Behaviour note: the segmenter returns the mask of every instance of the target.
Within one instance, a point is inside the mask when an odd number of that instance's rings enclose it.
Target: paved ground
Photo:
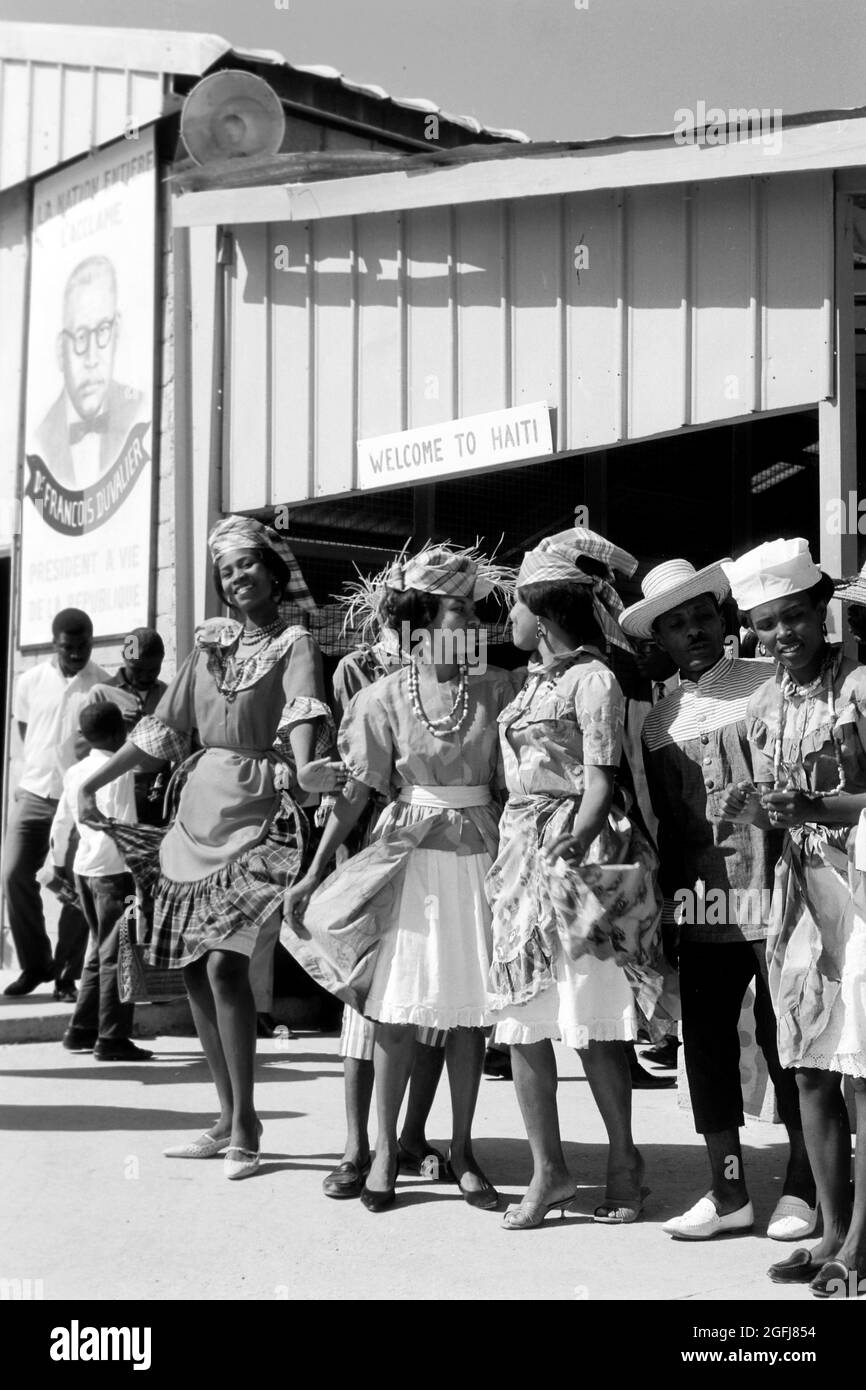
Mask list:
[[[224,1181],[220,1161],[172,1162],[160,1156],[163,1146],[199,1132],[213,1117],[213,1095],[198,1043],[193,1037],[159,1037],[153,1064],[104,1064],[46,1041],[0,1045],[0,1098],[3,1130],[0,1193],[0,1278],[41,1280],[44,1299],[405,1299],[775,1300],[816,1306],[807,1290],[778,1288],[766,1279],[765,1268],[788,1251],[761,1234],[779,1191],[784,1164],[784,1131],[778,1126],[749,1121],[744,1140],[759,1234],[701,1244],[672,1243],[660,1224],[700,1195],[706,1184],[703,1151],[673,1092],[635,1093],[635,1132],[646,1159],[651,1194],[642,1223],[614,1229],[593,1224],[589,1215],[603,1195],[604,1133],[575,1055],[560,1048],[560,1099],[569,1160],[579,1187],[578,1214],[531,1232],[505,1232],[497,1215],[470,1210],[449,1186],[401,1179],[396,1207],[375,1217],[355,1202],[327,1201],[320,1182],[339,1154],[343,1137],[342,1084],[336,1037],[308,1034],[261,1042],[257,1104],[264,1123],[264,1164],[255,1176],[238,1184]],[[507,1199],[515,1200],[528,1176],[528,1154],[512,1084],[485,1079],[477,1113],[478,1153]],[[447,1089],[442,1085],[431,1118],[429,1138],[441,1144],[448,1131]]]

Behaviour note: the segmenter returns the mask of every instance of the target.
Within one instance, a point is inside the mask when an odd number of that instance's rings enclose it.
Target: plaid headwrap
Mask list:
[[[414,590],[440,596],[480,600],[496,590],[507,593],[513,583],[513,570],[497,565],[478,552],[476,547],[457,549],[444,544],[429,547],[414,557],[398,559],[389,569],[384,581],[386,587],[397,591]]]
[[[633,649],[619,626],[618,618],[623,609],[623,604],[609,580],[589,574],[580,568],[579,561],[582,556],[595,559],[606,565],[610,576],[615,568],[628,576],[633,574],[639,563],[635,558],[601,536],[585,528],[576,527],[542,540],[538,546],[526,553],[517,576],[517,589],[529,584],[565,581],[590,586],[595,617],[607,641],[629,652]]]
[[[214,564],[218,564],[222,556],[236,551],[269,549],[281,559],[289,573],[289,581],[283,602],[294,604],[309,611],[316,611],[316,605],[304,580],[296,559],[284,537],[255,518],[231,514],[215,524],[208,539],[208,544]]]

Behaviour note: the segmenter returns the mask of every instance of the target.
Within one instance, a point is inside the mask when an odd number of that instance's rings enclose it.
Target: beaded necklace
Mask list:
[[[244,629],[240,637],[240,644],[246,646],[252,646],[275,635],[282,630],[285,625],[281,617],[277,615],[271,622],[261,626],[253,626],[249,629]]]
[[[846,773],[842,762],[840,745],[833,735],[836,713],[835,704],[834,681],[841,655],[829,648],[819,674],[807,685],[799,685],[789,672],[785,671],[780,682],[779,729],[774,752],[774,785],[776,789],[787,789],[788,781],[782,781],[782,742],[786,724],[787,709],[791,698],[795,694],[810,703],[824,691],[826,679],[826,695],[831,727],[831,735],[838,772],[837,787],[826,791],[812,792],[801,789],[801,794],[808,799],[829,798],[843,793],[846,788]],[[802,763],[802,733],[795,760]]]
[[[218,682],[218,690],[230,705],[235,700],[248,663],[254,663],[275,636],[284,630],[285,625],[279,616],[269,624],[254,630],[255,636],[247,636],[246,630],[241,633],[238,645],[244,644],[250,646],[256,645],[259,649],[243,657],[233,653],[226,658],[222,675]]]
[[[439,737],[458,733],[465,722],[468,712],[468,672],[466,665],[461,665],[458,686],[451,709],[447,715],[438,720],[430,720],[423,708],[420,695],[418,663],[413,660],[408,666],[408,681],[412,710],[418,720],[435,736]]]

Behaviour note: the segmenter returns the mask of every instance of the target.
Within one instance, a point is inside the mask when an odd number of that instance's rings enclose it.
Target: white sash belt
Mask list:
[[[492,801],[489,785],[467,786],[439,786],[413,785],[401,787],[398,798],[400,802],[438,809],[450,809],[486,805]]]

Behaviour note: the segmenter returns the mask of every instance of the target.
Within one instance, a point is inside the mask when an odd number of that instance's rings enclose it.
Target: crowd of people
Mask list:
[[[347,1128],[343,1159],[324,1181],[324,1194],[380,1212],[395,1204],[398,1172],[453,1181],[467,1205],[496,1211],[502,1199],[473,1152],[473,1124],[486,1047],[508,1054],[533,1166],[526,1194],[501,1217],[506,1231],[531,1229],[573,1204],[577,1189],[563,1153],[554,1042],[576,1049],[609,1139],[604,1198],[593,1219],[624,1225],[642,1218],[649,1176],[633,1130],[634,1043],[643,1029],[669,1060],[680,1032],[695,1127],[707,1146],[709,1190],[662,1229],[676,1240],[706,1240],[755,1228],[743,1159],[739,1015],[752,986],[756,1029],[790,1145],[782,1195],[765,1228],[775,1241],[818,1240],[769,1266],[772,1281],[807,1284],[818,1298],[855,1294],[866,1269],[866,673],[827,639],[826,610],[835,589],[800,539],[778,539],[700,569],[677,557],[647,572],[640,599],[624,608],[616,583],[638,570],[638,560],[599,534],[578,526],[540,540],[511,572],[474,549],[430,544],[351,587],[344,600],[361,645],[342,660],[328,692],[321,653],[306,627],[285,622],[281,605],[314,606],[285,537],[253,518],[228,516],[209,537],[216,594],[235,616],[202,623],[192,650],[167,688],[159,680],[163,644],[146,628],[129,635],[120,672],[111,678],[91,661],[93,631],[87,615],[68,609],[54,619],[54,656],[20,676],[13,709],[24,741],[24,768],[7,834],[4,871],[9,918],[21,971],[13,996],[54,980],[57,997],[74,1000],[88,933],[93,943],[64,1045],[108,1060],[149,1058],[131,1039],[132,1007],[118,995],[118,924],[132,897],[147,902],[149,963],[181,972],[217,1094],[220,1116],[205,1134],[165,1151],[169,1158],[223,1157],[226,1178],[246,1178],[260,1165],[262,1128],[254,1104],[256,1013],[268,1004],[275,940],[344,1005],[342,1041]],[[476,605],[497,600],[507,607],[518,669],[486,664]],[[36,875],[46,856],[65,899],[52,958]],[[428,1144],[425,1125],[444,1067],[453,1117],[447,1154]],[[855,633],[866,604],[866,574],[835,586]],[[755,656],[731,653],[731,613]],[[367,1126],[375,1092],[377,1138],[371,1149]]]

